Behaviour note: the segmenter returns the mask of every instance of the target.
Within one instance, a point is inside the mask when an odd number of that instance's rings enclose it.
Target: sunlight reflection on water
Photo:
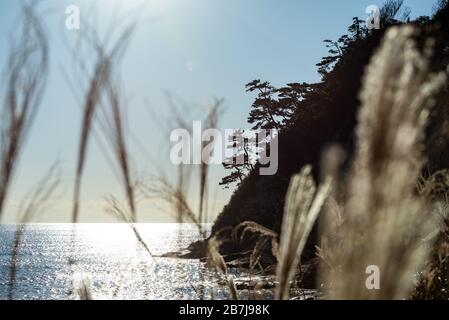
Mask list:
[[[125,224],[78,224],[76,234],[75,279],[80,278],[87,279],[94,299],[199,299],[199,288],[216,285],[205,280],[209,276],[203,264],[197,260],[185,260],[165,258],[153,258],[147,254],[137,242],[129,226]],[[20,248],[17,267],[16,283],[14,287],[14,299],[71,299],[76,298],[71,291],[73,278],[68,262],[70,255],[70,241],[72,228],[70,224],[34,224],[27,226]],[[137,228],[155,256],[184,248],[199,237],[198,232],[194,225],[186,224],[138,224]],[[16,229],[14,225],[0,226],[0,299],[6,299],[7,295],[11,250]],[[226,290],[220,289],[215,292],[221,299],[226,297]]]

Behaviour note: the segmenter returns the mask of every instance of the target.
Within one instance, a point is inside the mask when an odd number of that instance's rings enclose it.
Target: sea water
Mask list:
[[[75,230],[71,224],[31,224],[26,226],[17,249],[14,282],[11,281],[11,259],[18,225],[0,225],[0,299],[7,299],[11,294],[13,299],[75,299],[79,296],[74,288],[80,287],[83,282],[94,299],[208,299],[213,291],[213,298],[226,298],[227,292],[226,287],[220,287],[203,263],[198,260],[177,259],[157,257],[163,253],[176,251],[184,248],[193,241],[200,239],[200,233],[194,224],[136,224],[137,230],[151,251],[152,256],[139,244],[130,226],[126,224],[77,224]],[[210,230],[210,225],[205,225],[206,230]]]

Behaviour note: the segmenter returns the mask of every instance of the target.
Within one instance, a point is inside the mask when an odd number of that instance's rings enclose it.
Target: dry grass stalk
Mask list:
[[[80,300],[93,300],[92,292],[90,286],[90,281],[86,276],[79,274],[74,281],[75,291],[76,297]]]
[[[190,182],[189,180],[191,176],[189,167],[193,167],[193,165],[180,165],[179,175],[177,184],[172,184],[168,178],[164,176],[150,176],[150,184],[143,187],[143,191],[148,199],[158,199],[163,201],[174,210],[178,222],[188,221],[195,224],[203,237],[205,236],[202,224],[205,223],[208,216],[208,176],[209,168],[208,159],[202,159],[199,169],[199,177],[198,210],[194,210],[189,203],[188,196],[186,189]],[[218,99],[211,107],[204,122],[204,129],[215,128],[218,126],[219,118],[223,101]],[[192,129],[188,124],[178,113],[179,111],[172,107],[174,113],[173,117],[176,121],[175,124],[190,132]],[[204,142],[203,141],[202,148],[211,143]]]
[[[444,169],[438,171],[434,173],[428,178],[420,177],[418,184],[418,190],[420,194],[425,197],[430,201],[435,202],[440,202],[449,203],[448,193],[449,191],[449,169]]]
[[[151,250],[140,234],[135,224],[137,221],[136,196],[136,183],[132,177],[131,172],[131,167],[129,161],[129,155],[126,140],[124,124],[123,106],[120,93],[118,86],[113,83],[112,73],[108,79],[107,90],[107,100],[109,108],[103,105],[103,116],[101,119],[102,128],[107,141],[110,145],[118,168],[120,179],[127,201],[127,208],[121,208],[118,201],[115,197],[111,196],[107,198],[107,202],[110,207],[106,210],[116,215],[120,220],[129,224],[138,242],[149,255],[152,256]]]
[[[244,221],[238,225],[234,228],[231,235],[232,239],[236,242],[241,241],[243,240],[247,232],[257,233],[261,235],[261,236],[265,236],[271,238],[276,239],[278,238],[278,234],[270,229],[263,226],[255,222],[251,221]]]
[[[294,277],[303,250],[309,235],[330,189],[330,180],[328,179],[317,189],[312,177],[310,165],[302,169],[301,174],[294,176],[291,180],[287,194],[281,231],[281,239],[279,249],[277,270],[276,275],[278,283],[276,290],[276,299],[289,299],[289,294],[290,284]]]
[[[190,183],[191,174],[193,167],[192,165],[182,164],[179,167],[179,174],[177,184],[172,184],[168,178],[164,176],[152,176],[149,185],[144,186],[143,191],[147,198],[161,200],[167,204],[174,212],[178,223],[186,221],[195,224],[201,237],[205,239],[207,235],[203,225],[207,221],[209,211],[208,188],[209,159],[202,158],[199,167],[199,198],[198,211],[195,211],[190,204],[187,188]],[[206,249],[209,263],[207,265],[210,267],[215,266],[225,274],[227,283],[232,297],[236,300],[237,294],[233,280],[227,274],[226,265],[223,258],[219,252],[219,241],[216,238],[207,240],[208,244]],[[217,127],[222,103],[222,100],[217,100],[211,107],[204,122],[204,129],[212,129]],[[180,112],[172,104],[173,119],[175,119],[175,125],[190,132],[193,130],[185,119],[180,116]],[[202,142],[202,150],[208,145],[212,148],[214,142]],[[204,298],[203,290],[196,290],[200,300]],[[204,275],[200,272],[200,279],[204,281]],[[210,296],[214,296],[213,289]]]
[[[92,47],[96,55],[96,61],[93,69],[93,73],[90,77],[89,85],[86,91],[84,102],[81,131],[75,182],[73,207],[72,212],[72,224],[78,221],[82,177],[85,164],[89,139],[92,133],[93,121],[98,106],[105,91],[110,93],[111,85],[110,81],[113,74],[113,67],[118,64],[127,46],[128,42],[133,30],[131,26],[123,30],[113,47],[109,50],[98,40],[92,44],[90,44],[91,39],[87,38],[86,40]],[[115,102],[116,96],[110,96],[111,102]]]
[[[118,169],[118,173],[127,201],[127,208],[121,208],[117,199],[111,196],[107,199],[108,211],[113,213],[123,221],[129,223],[137,241],[150,256],[152,256],[150,249],[141,236],[135,225],[137,216],[135,186],[136,184],[132,178],[124,126],[123,103],[121,99],[121,92],[117,84],[117,67],[128,46],[129,41],[134,30],[134,24],[130,24],[120,32],[114,43],[110,44],[112,29],[102,42],[93,28],[88,28],[81,35],[78,46],[86,46],[89,56],[93,56],[95,60],[92,70],[88,70],[84,60],[79,58],[79,67],[83,75],[87,79],[88,85],[85,89],[82,113],[82,122],[74,190],[72,214],[72,223],[78,222],[82,180],[90,138],[94,133],[95,119],[99,126],[111,151]],[[76,225],[72,233],[70,265],[73,267],[76,248]],[[81,50],[77,46],[76,51]]]
[[[48,171],[31,193],[23,202],[18,210],[20,217],[19,219],[20,223],[15,234],[14,243],[12,250],[11,262],[9,270],[8,299],[12,300],[14,296],[14,292],[17,269],[19,261],[19,251],[21,242],[26,228],[26,224],[31,222],[35,218],[42,213],[46,203],[47,203],[54,193],[60,182],[60,173],[57,164],[54,164]]]
[[[215,237],[211,237],[208,241],[207,260],[207,266],[210,268],[216,268],[224,275],[226,284],[227,284],[230,294],[233,300],[237,300],[239,299],[236,287],[232,276],[229,276],[227,266],[223,257],[220,253],[219,250],[222,242]]]
[[[163,201],[173,208],[176,213],[177,221],[180,222],[187,221],[196,225],[199,230],[202,228],[201,223],[197,215],[192,208],[191,208],[187,198],[187,194],[184,192],[184,188],[179,189],[179,185],[175,186],[165,177],[150,176],[151,184],[143,186],[143,191],[147,198],[152,199],[158,199]]]
[[[198,218],[201,223],[207,221],[207,211],[205,215],[204,209],[206,207],[207,210],[207,194],[208,188],[207,181],[209,169],[209,165],[208,163],[210,159],[202,159],[200,166],[200,182],[199,199],[199,203]],[[224,101],[218,99],[210,109],[207,117],[205,122],[205,126],[204,130],[211,129],[217,129],[219,119],[220,107]],[[202,141],[202,151],[209,143]],[[211,155],[207,154],[206,156],[208,157]]]
[[[0,125],[0,220],[2,215],[9,188],[23,147],[37,113],[45,87],[48,73],[48,47],[42,20],[37,16],[33,5],[27,4],[22,7],[23,23],[20,28],[20,34],[17,41],[12,43],[12,47],[8,59],[8,65],[5,72],[6,84],[4,102],[1,112]],[[54,165],[46,176],[22,204],[19,210],[19,218],[20,224],[15,235],[9,272],[8,299],[12,299],[14,295],[14,289],[20,245],[26,223],[40,213],[44,204],[54,191],[59,181],[55,174],[56,170]]]
[[[118,163],[121,170],[123,183],[127,197],[128,203],[132,215],[132,219],[135,223],[137,217],[136,214],[136,209],[134,191],[134,183],[131,176],[127,150],[124,137],[122,119],[118,97],[116,95],[114,89],[110,88],[111,105],[113,110],[114,122],[114,136],[113,141]]]
[[[5,73],[6,83],[4,102],[0,122],[0,219],[3,210],[8,190],[22,149],[38,109],[43,94],[48,72],[48,50],[47,41],[41,19],[35,14],[33,5],[24,5],[23,10],[23,23],[18,41],[13,44],[7,63],[7,69]]]
[[[231,236],[232,241],[237,243],[242,242],[248,232],[259,234],[259,237],[250,255],[250,274],[252,274],[256,266],[259,266],[262,271],[263,269],[262,265],[259,263],[266,246],[270,239],[272,251],[273,256],[277,258],[279,251],[278,234],[270,229],[263,226],[255,222],[251,221],[246,221],[241,223],[232,229]]]
[[[357,130],[357,150],[349,181],[347,201],[342,214],[343,220],[337,230],[329,224],[324,227],[323,236],[328,251],[333,252],[334,260],[330,263],[331,267],[323,267],[322,281],[328,286],[328,297],[332,299],[401,299],[407,297],[413,285],[414,275],[428,255],[430,242],[422,242],[433,230],[437,229],[436,220],[429,214],[430,210],[426,202],[416,195],[415,188],[423,162],[421,142],[428,111],[446,80],[445,74],[432,74],[428,65],[430,50],[429,43],[422,52],[414,41],[415,29],[410,26],[390,28],[380,48],[373,58],[366,72],[361,98],[362,103]],[[367,267],[371,265],[377,266],[380,271],[380,290],[369,290],[366,285]]]
[[[265,248],[269,240],[269,238],[265,237],[259,237],[259,238],[250,256],[250,266],[249,264],[251,274],[252,274],[256,267],[259,265],[261,269],[263,269],[259,262],[261,258],[263,251]]]
[[[152,257],[154,257],[147,243],[143,239],[134,222],[132,213],[130,215],[130,211],[122,207],[117,199],[114,196],[110,195],[106,198],[107,205],[106,208],[106,212],[118,218],[119,220],[129,224],[137,241],[148,254]]]
[[[421,300],[430,299],[447,300],[449,297],[449,208],[448,196],[449,184],[449,174],[448,170],[442,170],[435,173],[428,178],[422,181],[419,188],[420,194],[433,204],[432,209],[435,214],[441,218],[441,226],[429,259],[419,275],[419,282],[412,294],[412,298]]]

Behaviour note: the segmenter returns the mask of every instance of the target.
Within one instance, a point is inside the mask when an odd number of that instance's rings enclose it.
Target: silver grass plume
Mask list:
[[[347,200],[343,209],[341,225],[335,229],[329,224],[324,227],[323,238],[333,256],[332,267],[322,268],[322,280],[328,287],[328,299],[406,299],[414,283],[414,277],[429,253],[432,241],[423,241],[437,227],[438,222],[431,213],[430,206],[416,194],[416,184],[424,161],[422,153],[422,140],[429,110],[446,81],[445,73],[434,74],[430,72],[429,61],[431,51],[431,41],[426,42],[423,49],[419,49],[414,37],[417,31],[411,26],[389,28],[378,51],[367,68],[361,93],[361,107],[358,120],[356,156],[349,176]],[[369,290],[368,266],[376,266],[379,271],[379,288]],[[345,237],[333,237],[336,233]]]
[[[330,189],[330,180],[325,181],[317,190],[315,183],[311,174],[312,166],[305,166],[302,170],[300,174],[294,176],[291,180],[287,194],[281,231],[281,239],[279,249],[277,271],[276,276],[278,283],[276,290],[276,299],[288,299],[289,295],[290,283],[294,278],[301,255],[309,235]]]

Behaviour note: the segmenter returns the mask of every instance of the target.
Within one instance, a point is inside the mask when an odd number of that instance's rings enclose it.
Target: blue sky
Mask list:
[[[247,128],[246,120],[253,97],[244,92],[245,83],[258,78],[269,81],[278,86],[291,82],[313,82],[319,80],[315,65],[326,52],[323,39],[336,39],[345,32],[355,15],[365,19],[365,8],[372,4],[382,5],[383,1],[366,0],[317,0],[313,1],[295,0],[121,0],[43,0],[39,7],[44,18],[50,41],[50,76],[42,105],[23,155],[10,197],[6,221],[13,216],[19,203],[31,186],[41,177],[56,158],[60,159],[64,178],[54,202],[41,221],[68,222],[81,115],[80,110],[61,70],[70,71],[73,66],[65,42],[73,43],[74,33],[64,27],[65,7],[71,4],[80,5],[82,15],[89,15],[94,1],[97,9],[97,19],[101,29],[113,21],[114,6],[117,2],[121,13],[140,10],[142,22],[137,29],[121,66],[122,78],[128,100],[129,128],[133,137],[130,142],[135,166],[139,171],[156,172],[141,148],[146,149],[156,163],[169,173],[174,169],[167,165],[169,136],[156,124],[168,116],[167,91],[176,96],[194,109],[196,117],[202,117],[214,98],[224,98],[226,110],[221,121],[221,128]],[[95,142],[91,146],[84,180],[82,217],[83,221],[105,221],[103,197],[108,193],[121,194],[118,183]],[[15,31],[20,0],[0,0],[0,62],[3,70],[8,39]],[[431,13],[434,1],[406,0],[404,5],[412,9],[412,16],[427,15]],[[150,204],[143,204],[139,210],[142,221],[164,220],[162,214]],[[219,190],[216,205],[216,212],[227,202],[231,192]],[[213,169],[211,184],[216,185],[224,173],[219,166]],[[145,10],[140,9],[142,2],[146,4]]]

